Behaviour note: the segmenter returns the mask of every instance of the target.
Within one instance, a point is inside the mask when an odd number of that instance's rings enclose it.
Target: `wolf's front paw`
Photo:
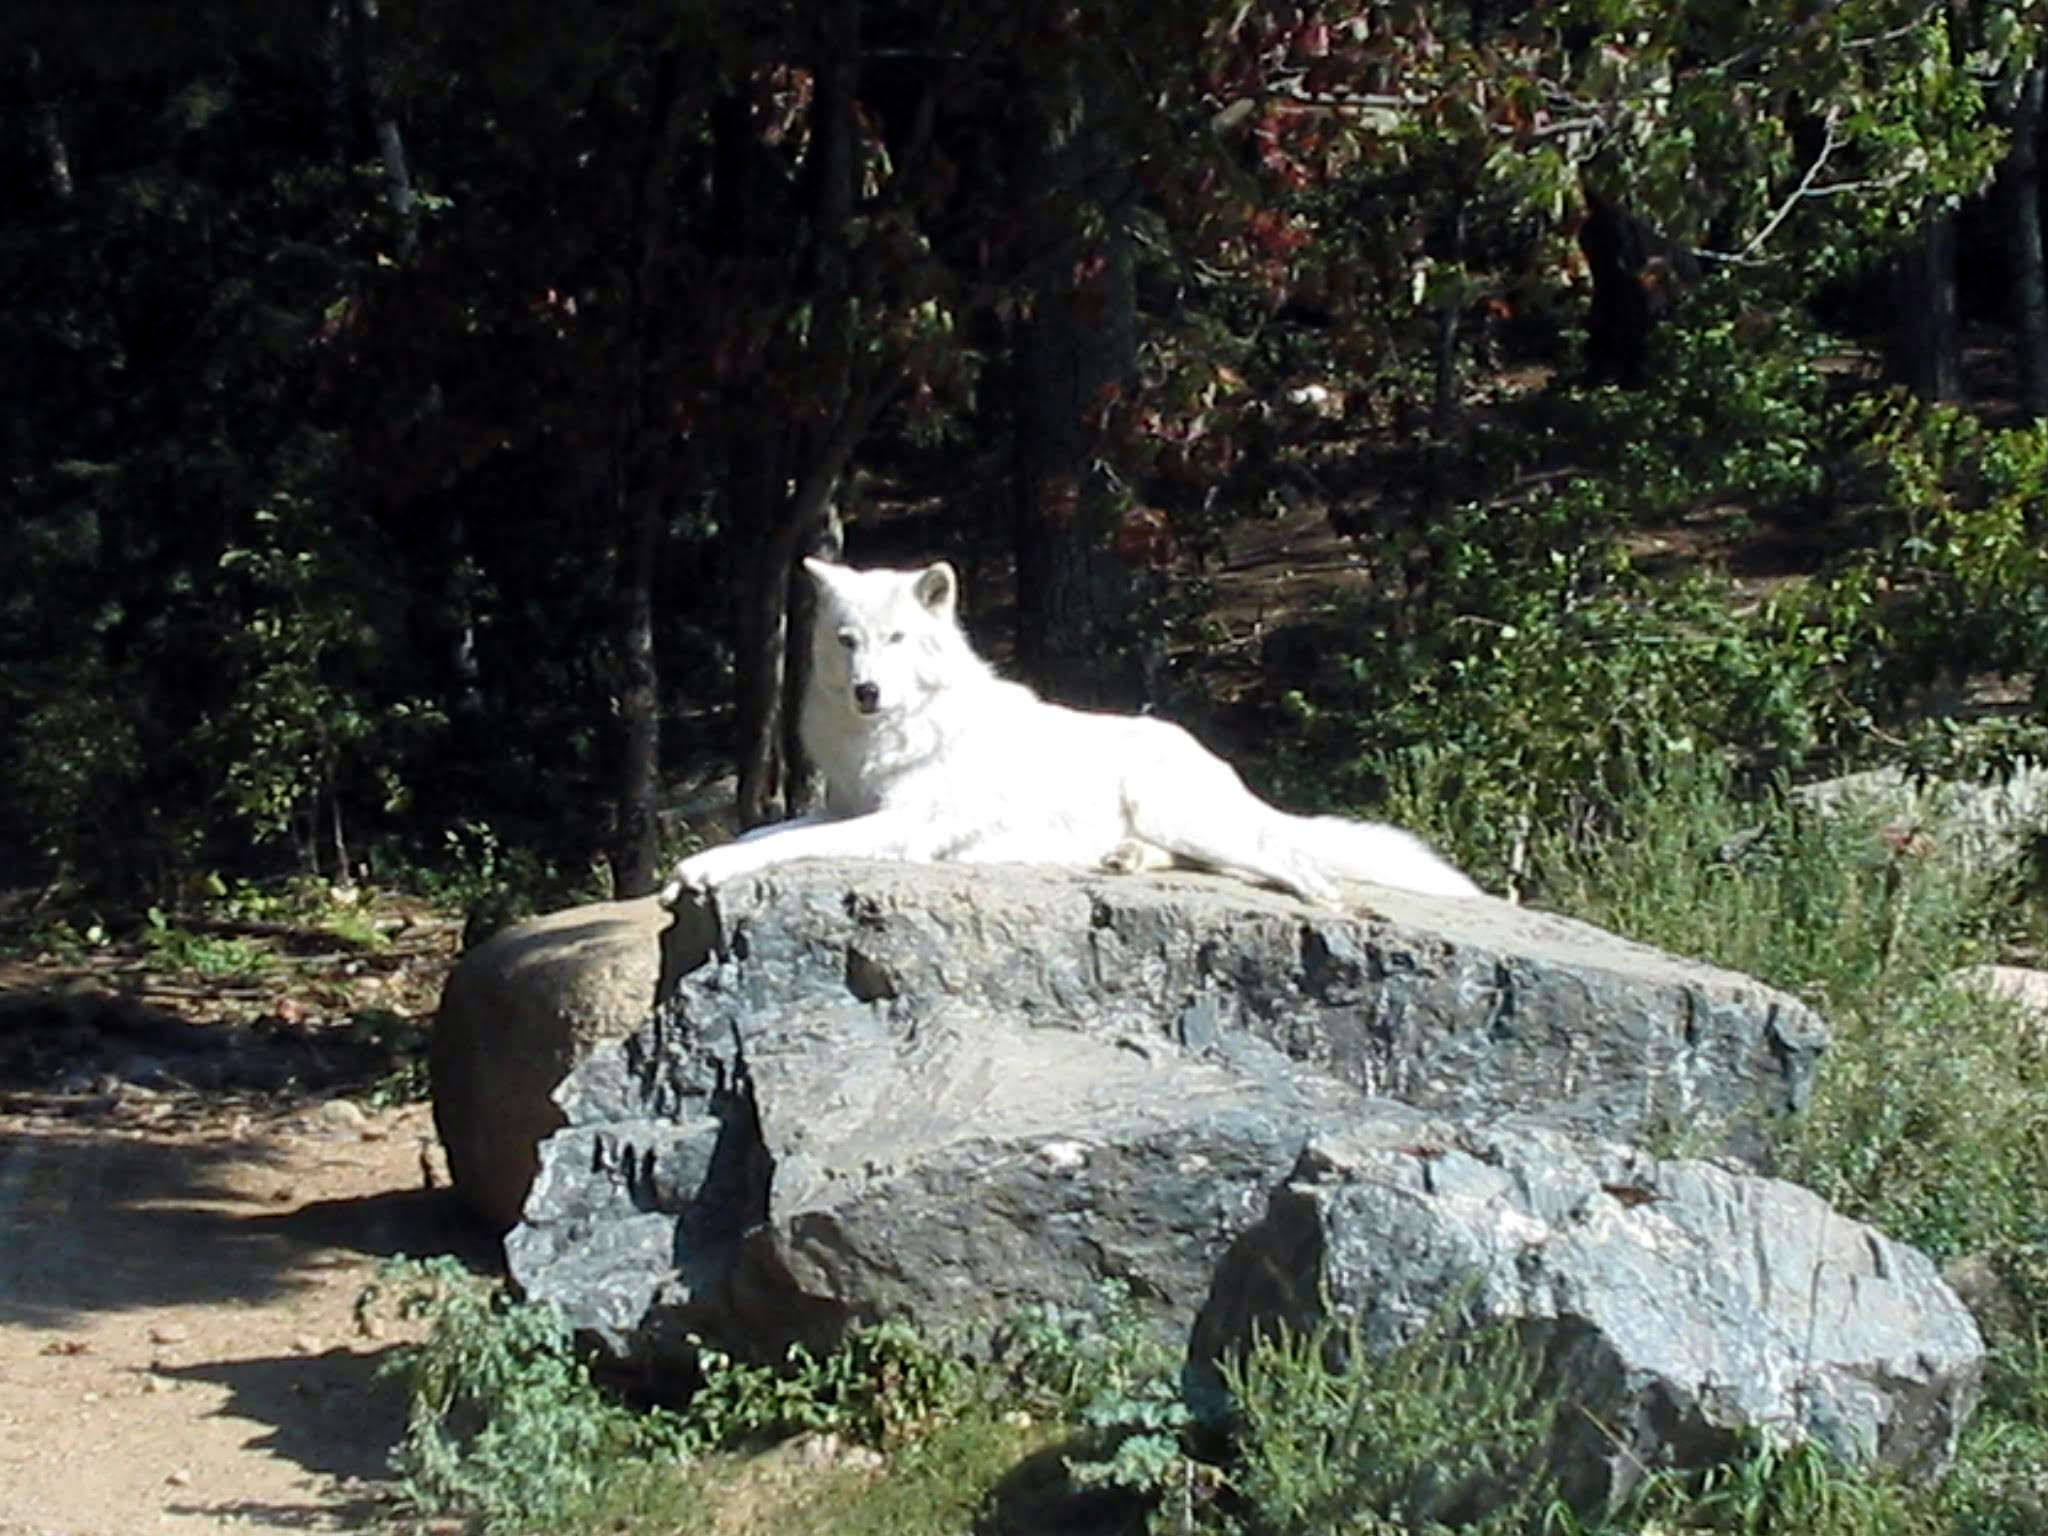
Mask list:
[[[736,876],[745,872],[748,861],[745,851],[737,844],[726,844],[691,855],[678,863],[660,894],[662,906],[672,908],[687,895],[706,895]]]
[[[1133,839],[1120,842],[1101,858],[1099,867],[1105,872],[1115,874],[1133,874],[1143,871],[1147,866],[1144,846]]]
[[[1171,855],[1136,838],[1127,838],[1119,843],[1100,859],[1099,866],[1104,872],[1125,875],[1170,869],[1176,866]]]

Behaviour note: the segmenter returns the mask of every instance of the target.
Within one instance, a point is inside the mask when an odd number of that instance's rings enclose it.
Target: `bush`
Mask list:
[[[427,1318],[431,1326],[425,1342],[399,1352],[389,1368],[406,1383],[410,1400],[407,1429],[393,1456],[402,1497],[422,1514],[464,1514],[488,1530],[540,1530],[560,1525],[591,1504],[622,1465],[649,1458],[679,1456],[687,1441],[682,1423],[670,1413],[638,1413],[601,1392],[574,1346],[569,1327],[552,1308],[514,1303],[502,1287],[445,1258],[392,1262],[359,1304],[359,1311],[378,1305],[386,1289],[394,1291],[400,1316]]]
[[[1456,1526],[1484,1533],[1530,1529],[1555,1502],[1544,1460],[1558,1404],[1539,1388],[1539,1360],[1510,1326],[1460,1327],[1456,1308],[1447,1308],[1415,1337],[1382,1354],[1371,1349],[1356,1315],[1300,1332],[1283,1326],[1256,1341],[1242,1359],[1222,1368],[1240,1423],[1232,1482],[1256,1528],[1273,1536],[1382,1536]]]

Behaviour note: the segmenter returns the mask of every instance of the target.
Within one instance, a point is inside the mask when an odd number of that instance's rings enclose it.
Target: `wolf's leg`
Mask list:
[[[1238,874],[1264,881],[1319,905],[1343,907],[1341,889],[1309,859],[1297,831],[1299,823],[1256,797],[1228,764],[1211,754],[1183,730],[1163,723],[1148,722],[1151,749],[1127,774],[1124,785],[1125,817],[1132,837],[1199,866]]]
[[[929,823],[900,812],[885,810],[860,816],[835,819],[808,816],[774,827],[758,829],[741,839],[692,855],[680,862],[662,897],[670,904],[685,890],[709,891],[738,878],[802,859],[869,858],[922,861],[929,859]]]

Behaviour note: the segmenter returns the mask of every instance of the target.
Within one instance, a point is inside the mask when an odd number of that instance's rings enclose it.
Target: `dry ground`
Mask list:
[[[402,1398],[376,1371],[395,1345],[389,1323],[358,1326],[357,1299],[385,1255],[454,1252],[487,1264],[492,1245],[466,1221],[443,1186],[426,1105],[378,1107],[369,1096],[345,1007],[374,993],[384,1017],[429,1011],[454,944],[442,933],[356,961],[324,957],[325,975],[285,960],[259,984],[156,975],[121,952],[0,964],[0,1536],[125,1536],[154,1532],[361,1530],[387,1512],[386,1457],[402,1425]]]

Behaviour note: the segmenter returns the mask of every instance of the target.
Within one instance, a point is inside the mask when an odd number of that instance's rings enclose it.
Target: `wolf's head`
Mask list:
[[[958,579],[952,566],[942,561],[915,572],[884,569],[861,570],[807,558],[803,564],[817,587],[818,601],[813,633],[812,686],[868,717],[912,712],[959,674],[961,657],[978,667],[956,623]]]

